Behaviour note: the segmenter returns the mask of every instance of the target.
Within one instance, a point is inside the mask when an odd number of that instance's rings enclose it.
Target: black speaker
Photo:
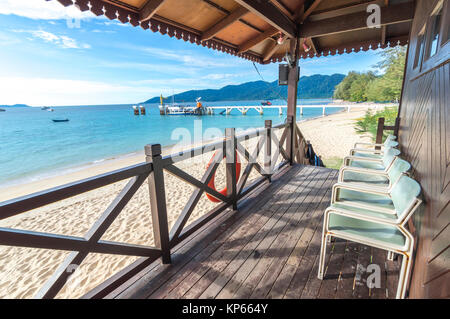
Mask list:
[[[289,69],[289,65],[287,64],[279,64],[279,79],[278,83],[280,86],[283,85],[288,85]]]

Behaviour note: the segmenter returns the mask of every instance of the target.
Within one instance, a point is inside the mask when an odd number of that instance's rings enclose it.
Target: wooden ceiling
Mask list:
[[[261,63],[267,63],[281,61],[289,50],[290,40],[296,37],[300,38],[300,58],[332,55],[407,44],[409,32],[414,12],[414,0],[225,0],[56,0],[65,6],[75,5],[82,11],[90,10],[97,15],[101,15],[163,34]],[[381,8],[381,27],[368,29],[366,20],[372,12],[366,12],[370,4],[378,4]]]

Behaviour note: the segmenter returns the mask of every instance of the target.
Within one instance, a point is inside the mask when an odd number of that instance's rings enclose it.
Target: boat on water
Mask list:
[[[202,104],[200,101],[201,97],[197,98],[196,101],[196,106],[194,106],[175,104],[173,101],[172,104],[163,104],[164,99],[161,94],[161,103],[159,107],[161,116],[162,115],[193,115],[197,116],[206,115],[207,113],[206,109]]]
[[[0,112],[6,112],[6,110],[5,109],[1,109],[0,107]]]
[[[69,122],[69,119],[52,119],[53,122]]]
[[[50,107],[46,106],[43,107],[41,107],[41,110],[45,110],[51,112],[55,111]]]
[[[261,105],[264,106],[270,106],[273,104],[271,102],[267,100],[268,101],[265,101],[261,102]]]

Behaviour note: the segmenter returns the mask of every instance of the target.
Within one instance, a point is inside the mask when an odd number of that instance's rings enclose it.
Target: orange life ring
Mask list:
[[[238,181],[240,176],[241,166],[240,160],[237,152],[235,153],[236,161],[236,182]],[[215,187],[215,172],[208,184],[208,188],[209,187],[217,191]],[[217,203],[222,201],[218,199],[212,195],[206,193],[207,198],[211,201]],[[217,192],[227,197],[227,189],[225,186],[225,188]],[[213,156],[208,163],[206,168],[208,169],[211,164],[217,153],[217,151],[216,151]],[[226,158],[226,155],[224,154],[223,158]]]

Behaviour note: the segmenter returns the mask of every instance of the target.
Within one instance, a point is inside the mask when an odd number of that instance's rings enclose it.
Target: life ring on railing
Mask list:
[[[239,180],[241,168],[241,163],[237,152],[235,153],[236,161],[236,182]],[[208,184],[208,187],[217,191],[216,187],[215,186],[215,172]],[[212,195],[208,193],[206,193],[207,198],[211,201],[217,203],[222,201],[218,199]],[[210,160],[206,167],[206,169],[208,169],[212,163],[217,153],[217,151],[216,151]],[[227,197],[227,187],[225,187],[225,188],[217,192]],[[222,159],[226,158],[226,157],[225,153]]]

